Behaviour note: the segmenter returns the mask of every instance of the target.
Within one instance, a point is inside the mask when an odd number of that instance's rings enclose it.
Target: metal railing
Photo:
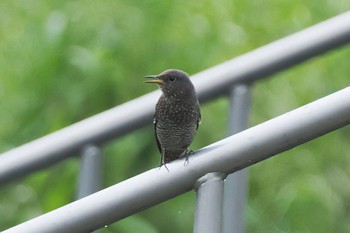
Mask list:
[[[235,227],[243,230],[242,217],[245,189],[239,189],[243,192],[232,194],[232,186],[237,183],[245,184],[244,179],[246,173],[241,171],[233,176],[228,177],[225,183],[232,185],[224,187],[223,178],[228,174],[239,170],[284,150],[288,149],[350,123],[349,87],[348,88],[304,107],[230,137],[201,150],[191,157],[189,165],[184,167],[181,160],[168,165],[170,172],[154,169],[22,224],[4,232],[43,232],[84,232],[94,230],[187,191],[196,186],[198,199],[196,209],[195,232],[220,232],[221,228],[221,212],[223,196],[227,199],[225,217],[237,220]],[[350,42],[350,12],[343,14],[260,48],[241,56],[197,74],[191,77],[198,93],[200,102],[208,101],[224,94],[231,93],[231,113],[230,134],[241,131],[246,127],[249,104],[249,86],[252,82],[302,62],[308,59]],[[110,140],[130,132],[151,122],[155,103],[161,92],[156,91],[29,143],[4,153],[0,157],[0,183],[4,183],[82,152],[81,185],[78,197],[82,197],[98,189],[99,169],[97,165],[100,158],[99,146]],[[95,166],[94,184],[84,181],[89,166]],[[231,224],[224,220],[224,232],[232,228]],[[212,200],[210,204],[202,202],[208,198]],[[236,201],[228,199],[233,196],[239,197]],[[206,224],[207,231],[201,225]],[[143,193],[142,200],[138,194]]]
[[[198,195],[195,220],[195,233],[220,233],[223,181],[226,175],[242,169],[277,154],[344,126],[350,124],[350,87],[342,90],[261,124],[217,142],[198,151],[189,157],[189,163],[185,166],[183,158],[167,165],[169,171],[165,168],[155,168],[105,189],[9,229],[3,233],[12,233],[25,232],[29,233],[46,232],[54,233],[67,232],[89,232],[107,225],[191,190],[195,185]]]
[[[246,203],[247,189],[247,169],[244,169],[228,176],[225,181],[224,192],[224,201],[225,205],[223,207],[223,233],[241,233],[245,232],[245,226],[244,221]],[[234,85],[230,92],[229,128],[229,135],[232,135],[241,131],[247,128],[248,124],[251,96],[250,86],[244,84]]]

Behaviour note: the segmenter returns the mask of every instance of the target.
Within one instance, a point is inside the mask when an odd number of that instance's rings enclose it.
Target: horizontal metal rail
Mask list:
[[[350,124],[350,87],[349,87],[321,99],[239,133],[199,150],[189,157],[189,163],[185,165],[183,160],[177,160],[167,165],[169,171],[163,167],[153,169],[86,197],[2,232],[5,233],[13,233],[24,232],[29,233],[46,232],[55,233],[76,232],[89,232],[107,225],[179,195],[192,189],[198,180],[206,174],[214,172],[228,174],[237,171],[289,149],[344,126]]]
[[[201,102],[210,100],[226,93],[233,84],[252,82],[297,64],[350,42],[350,11],[287,37],[262,47],[192,76],[193,81]],[[0,184],[29,173],[38,169],[43,168],[74,155],[78,155],[80,150],[87,144],[101,144],[139,128],[151,122],[155,103],[161,91],[156,91],[131,101],[53,133],[4,153],[0,157]]]

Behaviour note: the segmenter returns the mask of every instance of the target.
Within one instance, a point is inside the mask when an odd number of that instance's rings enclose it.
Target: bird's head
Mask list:
[[[151,79],[144,82],[149,83],[158,84],[162,91],[166,97],[175,97],[173,96],[180,98],[183,96],[191,95],[195,95],[195,91],[194,87],[189,78],[188,74],[180,70],[172,69],[170,69],[163,72],[158,75],[153,75],[145,76],[145,78]]]

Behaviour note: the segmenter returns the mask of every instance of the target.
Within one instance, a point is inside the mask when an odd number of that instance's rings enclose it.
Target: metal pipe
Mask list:
[[[347,12],[287,37],[262,47],[192,76],[193,81],[201,102],[208,101],[226,93],[233,84],[245,82],[252,82],[297,64],[350,42],[350,12]],[[155,104],[161,91],[155,91],[114,108],[77,123],[4,153],[0,157],[0,184],[60,161],[79,152],[80,148],[87,144],[101,144],[151,123]]]
[[[213,172],[228,174],[237,171],[282,152],[349,124],[350,120],[350,87],[349,87],[321,99],[234,135],[210,145],[196,152],[189,157],[189,163],[184,166],[184,158],[167,164],[169,171],[164,167],[153,169],[81,199],[4,231],[2,233],[13,233],[24,232],[28,233],[47,232],[53,233],[76,232],[89,232],[107,225],[191,190],[196,181],[204,175]]]
[[[196,210],[195,214],[194,233],[221,233],[222,219],[223,195],[224,183],[224,179],[226,176],[226,174],[220,173],[209,173],[199,179],[198,180],[195,185],[195,189],[197,192]]]
[[[223,219],[223,233],[243,233],[245,230],[245,218],[244,220],[247,194],[247,182],[248,172],[246,168],[229,175],[225,181],[224,188],[224,196]],[[245,84],[240,84],[232,87],[230,94],[229,126],[229,134],[232,135],[246,129],[248,124],[251,99],[251,93],[250,86]]]
[[[248,172],[246,168],[229,175],[225,182],[224,191],[223,228],[223,233],[241,233],[245,232],[245,213],[248,191],[247,193],[248,179]]]
[[[81,157],[79,178],[77,198],[80,199],[91,194],[96,192],[100,189],[101,185],[101,175],[102,159],[101,152],[100,148],[93,145],[88,145],[83,149]]]
[[[96,192],[101,189],[101,175],[102,161],[101,150],[99,147],[92,145],[87,145],[83,150],[81,154],[80,168],[78,188],[77,199],[80,199]],[[97,230],[91,233],[98,233],[99,231]]]

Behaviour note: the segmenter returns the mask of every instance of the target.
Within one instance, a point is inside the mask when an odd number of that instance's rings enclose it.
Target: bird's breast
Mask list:
[[[194,103],[183,102],[169,101],[159,101],[156,107],[156,111],[155,115],[158,122],[160,123],[161,122],[165,123],[165,122],[170,125],[187,126],[193,124],[197,124],[200,115],[200,111],[199,107],[198,102]]]

